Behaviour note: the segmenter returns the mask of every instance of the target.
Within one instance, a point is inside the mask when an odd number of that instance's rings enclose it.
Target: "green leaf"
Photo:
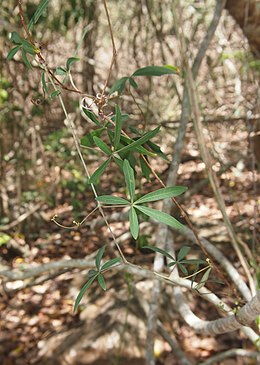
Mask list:
[[[87,276],[88,274],[89,279],[90,278],[98,274],[98,271],[96,270],[90,269],[92,270],[89,270]]]
[[[166,161],[170,161],[169,160],[165,153],[161,150],[160,146],[159,146],[151,141],[148,141],[147,144],[154,153],[162,158]]]
[[[117,258],[114,258],[108,261],[102,265],[100,271],[106,270],[107,269],[114,265],[122,262],[122,259],[119,257],[115,257]]]
[[[84,295],[87,290],[91,285],[94,281],[98,275],[97,273],[96,275],[90,278],[82,288],[79,293],[75,301],[73,312],[75,312],[77,309]]]
[[[129,201],[120,197],[113,196],[109,195],[102,195],[104,196],[99,196],[95,199],[98,201],[105,204],[112,205],[129,205],[130,203]]]
[[[138,85],[132,77],[130,77],[129,80],[130,85],[135,89],[139,88],[138,87]]]
[[[25,50],[22,48],[22,58],[25,64],[28,68],[32,69],[31,63],[29,61],[26,54]]]
[[[67,59],[66,66],[67,70],[69,71],[71,67],[74,63],[79,61],[80,59],[77,57],[71,57]]]
[[[35,55],[35,48],[29,41],[25,40],[22,41],[22,46],[24,50],[28,53],[32,55]]]
[[[93,184],[96,183],[96,182],[104,172],[110,161],[110,158],[107,160],[98,167],[92,175],[89,180],[89,184]]]
[[[148,67],[144,67],[137,70],[131,75],[134,76],[160,76],[164,75],[177,74],[177,68],[170,68],[166,66],[146,66]]]
[[[100,127],[102,127],[102,125],[97,118],[95,114],[91,111],[83,107],[82,110],[83,112],[87,117],[89,119],[93,122]]]
[[[202,277],[200,281],[196,286],[196,289],[199,289],[203,287],[208,279],[212,268],[210,266],[205,272]]]
[[[147,165],[142,157],[140,157],[140,163],[143,176],[145,177],[147,181],[150,181],[150,175],[151,171],[149,167]]]
[[[199,259],[187,259],[185,260],[181,260],[180,262],[184,264],[190,264],[192,265],[197,264],[195,265],[205,264],[205,260]]]
[[[181,261],[188,253],[191,249],[191,247],[185,246],[181,248],[177,256],[177,261]]]
[[[128,160],[125,159],[123,165],[123,170],[125,178],[127,188],[130,196],[131,202],[133,202],[135,197],[135,182],[134,171],[132,167],[130,165],[128,161]]]
[[[129,213],[130,231],[134,239],[137,239],[139,232],[139,226],[137,214],[135,208],[131,207]]]
[[[95,262],[97,270],[101,269],[100,268],[100,264],[105,251],[105,246],[103,246],[98,250],[95,260]]]
[[[145,143],[152,138],[157,134],[158,134],[160,130],[160,126],[151,131],[149,131],[146,133],[144,135],[133,142],[117,151],[118,152],[126,152],[132,150],[132,149],[137,147],[140,146]]]
[[[15,55],[18,51],[20,47],[19,45],[15,47],[10,50],[7,56],[7,60],[10,60],[8,61],[12,60]]]
[[[144,245],[146,246],[142,246],[142,248],[149,249],[155,252],[161,253],[163,255],[174,261],[175,264],[175,260],[174,257],[164,250],[155,246]]]
[[[177,196],[181,194],[185,191],[187,190],[187,188],[182,186],[176,186],[172,187],[169,187],[163,188],[147,194],[138,199],[135,203],[138,204],[156,201],[163,199],[169,198]]]
[[[45,73],[46,72],[42,71],[42,76],[41,80],[42,78],[42,83],[44,91],[48,94],[49,94],[49,92],[45,79]]]
[[[58,66],[60,67],[57,67],[55,71],[55,75],[57,75],[62,76],[67,74],[67,70],[65,68]]]
[[[120,109],[118,105],[116,105],[116,112],[115,131],[114,142],[114,146],[115,150],[116,150],[119,144],[120,140],[121,133],[122,127],[122,117]]]
[[[129,119],[129,115],[127,114],[121,114],[122,122],[124,122],[128,120]],[[114,122],[116,122],[116,115],[114,115],[109,118]]]
[[[181,224],[181,223],[171,216],[169,214],[150,208],[144,206],[134,205],[135,207],[143,213],[152,218],[173,228],[176,229],[183,230],[185,226]]]
[[[95,130],[94,130],[83,137],[81,138],[80,143],[82,146],[87,147],[93,147],[95,144],[93,138],[94,136],[101,137],[103,132],[106,129],[104,128],[100,128]]]
[[[109,92],[109,94],[112,94],[117,91],[119,95],[120,94],[121,94],[125,86],[125,84],[128,79],[128,77],[124,77],[120,79],[115,82],[112,86]]]
[[[177,261],[178,268],[182,271],[185,276],[187,276],[188,275],[188,271],[185,266],[178,262]]]
[[[36,24],[39,19],[47,7],[49,2],[49,0],[42,0],[36,10],[34,14],[29,23],[28,28],[29,32],[31,30],[34,24]]]
[[[106,284],[103,276],[100,272],[98,275],[98,282],[101,287],[105,292],[106,289]]]
[[[113,157],[113,158],[118,167],[122,170],[123,170],[123,160],[118,158],[114,156]]]
[[[11,35],[11,40],[13,43],[21,45],[23,41],[23,40],[19,35],[17,32],[12,32]]]
[[[107,144],[98,137],[94,136],[93,135],[93,139],[97,147],[106,154],[110,156],[112,153],[112,152],[109,148]]]
[[[131,145],[130,149],[134,151],[136,151],[142,154],[147,155],[154,157],[156,156],[156,154],[147,150],[147,149],[142,146],[133,146],[132,148],[132,143],[136,142],[138,140],[131,139],[125,136],[121,135],[120,142],[123,142],[127,144],[128,145],[121,148],[123,148],[127,147]],[[122,151],[124,152],[122,153],[127,152],[127,148],[126,151]],[[122,149],[120,148],[118,151],[119,151]]]
[[[56,90],[52,92],[50,96],[51,99],[53,99],[59,95],[60,95],[61,91],[60,90]]]

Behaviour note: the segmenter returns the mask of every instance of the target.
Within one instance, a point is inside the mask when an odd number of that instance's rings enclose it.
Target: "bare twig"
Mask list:
[[[259,362],[260,364],[260,353],[255,351],[251,351],[243,349],[236,349],[234,348],[213,356],[205,361],[200,363],[200,365],[213,365],[220,362],[221,361],[231,357],[238,357],[236,356],[242,357],[246,357],[253,358]]]

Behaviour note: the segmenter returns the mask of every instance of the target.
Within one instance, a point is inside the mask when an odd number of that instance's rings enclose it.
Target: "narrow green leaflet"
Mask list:
[[[97,136],[93,136],[93,139],[97,147],[99,147],[101,151],[103,151],[105,154],[110,155],[112,154],[112,152],[109,148],[107,144],[98,137]]]
[[[80,142],[82,146],[87,147],[93,147],[95,144],[93,138],[94,136],[101,137],[103,132],[104,132],[105,128],[101,128],[94,130],[89,133],[83,137],[81,138]]]
[[[42,0],[39,5],[30,21],[28,26],[28,30],[31,30],[34,24],[36,24],[39,19],[43,13],[46,8],[47,8],[49,1],[50,0]]]
[[[163,255],[174,261],[174,265],[176,261],[175,261],[174,257],[164,250],[154,246],[144,245],[146,246],[142,246],[142,248],[149,249],[155,252],[161,253]]]
[[[95,114],[91,111],[83,107],[82,110],[83,112],[87,117],[89,119],[97,125],[97,126],[102,127],[102,125],[97,118]]]
[[[61,91],[60,90],[56,90],[52,92],[50,96],[51,99],[53,99],[61,93]]]
[[[71,67],[74,63],[79,61],[80,59],[77,57],[71,57],[67,59],[66,65],[67,71],[69,71]]]
[[[147,181],[150,181],[150,177],[151,171],[149,167],[147,165],[142,157],[140,157],[140,164],[143,176],[145,177]]]
[[[137,147],[140,146],[145,143],[152,138],[157,134],[158,134],[160,130],[160,126],[151,131],[149,131],[143,135],[143,136],[126,146],[117,151],[118,152],[126,152],[132,150],[132,149]]]
[[[94,281],[98,275],[97,273],[96,275],[90,278],[82,288],[79,293],[76,299],[74,306],[73,312],[75,312],[77,309],[84,295],[87,290],[91,285]]]
[[[105,246],[103,246],[98,250],[95,260],[95,262],[97,270],[101,269],[100,268],[100,264],[105,251]]]
[[[116,150],[119,144],[121,135],[122,125],[122,118],[121,111],[118,105],[117,104],[115,110],[116,108],[115,128],[114,145],[114,149]]]
[[[128,161],[128,160],[125,159],[123,165],[123,170],[125,178],[127,188],[130,196],[131,202],[133,202],[135,197],[135,180],[134,171],[132,167],[130,165]]]
[[[132,74],[132,76],[158,76],[174,74],[178,74],[178,69],[171,66],[171,68],[168,66],[148,66],[139,69]]]
[[[188,271],[184,265],[180,263],[177,262],[178,268],[182,271],[185,276],[188,276]]]
[[[185,226],[183,225],[173,217],[168,214],[159,211],[148,207],[138,205],[134,205],[136,209],[140,210],[141,212],[154,219],[171,227],[175,229],[178,229],[183,230]]]
[[[90,278],[98,274],[98,271],[96,270],[90,269],[92,270],[89,270],[87,276],[88,274],[89,279]]]
[[[67,74],[67,70],[63,67],[59,67],[61,66],[57,67],[55,71],[55,75],[57,75],[62,76]]]
[[[129,213],[130,231],[134,239],[137,239],[139,232],[139,226],[137,214],[135,210],[135,208],[131,207]]]
[[[196,289],[199,289],[203,287],[208,279],[212,268],[210,266],[205,272],[202,277],[200,281],[196,286]]]
[[[132,77],[130,77],[129,80],[130,85],[135,89],[139,88],[138,87],[138,85]]]
[[[191,249],[191,248],[187,246],[183,246],[185,247],[182,247],[178,253],[177,257],[177,261],[181,261],[188,253]]]
[[[95,199],[98,201],[105,204],[110,205],[129,205],[130,203],[129,201],[120,197],[118,197],[110,195],[102,195],[104,196],[99,196]]]
[[[175,186],[173,187],[169,187],[163,188],[147,194],[138,199],[135,203],[138,204],[156,201],[163,199],[169,198],[177,196],[181,194],[187,190],[187,188],[182,186]]]
[[[110,161],[110,158],[107,160],[98,167],[92,175],[89,180],[89,184],[93,184],[96,183],[96,182],[104,172],[108,165]]]
[[[104,278],[102,274],[98,274],[98,282],[101,287],[105,292],[106,289],[106,284]]]
[[[20,47],[19,45],[15,47],[10,50],[7,56],[7,60],[12,60],[15,55],[18,51]]]
[[[142,154],[154,157],[156,157],[156,153],[149,151],[145,148],[142,146],[133,146],[135,147],[130,147],[131,150],[136,151]],[[128,145],[123,147],[127,147],[129,146],[133,143],[137,141],[138,140],[131,139],[125,136],[121,135],[120,142],[126,143]],[[125,152],[124,150],[123,152]],[[120,149],[121,151],[121,148]]]
[[[100,271],[106,270],[107,269],[114,265],[122,262],[122,259],[119,257],[115,257],[117,258],[114,258],[108,261],[102,265]]]
[[[22,42],[22,46],[24,50],[28,53],[32,55],[35,55],[35,49],[33,45],[28,41],[27,40],[23,40]]]
[[[23,40],[19,35],[17,32],[12,32],[11,35],[11,40],[14,44],[18,44],[21,45],[23,41]]]
[[[42,78],[41,78],[44,91],[48,94],[49,94],[49,92],[45,79],[45,73],[46,72],[42,71]]]
[[[122,122],[124,122],[128,120],[129,119],[129,115],[127,114],[121,114]],[[114,122],[116,122],[116,115],[114,115],[109,118]]]
[[[32,68],[31,64],[28,59],[26,53],[24,49],[22,47],[22,58],[26,66],[31,69]]]
[[[126,81],[128,80],[128,77],[124,77],[120,79],[115,82],[112,86],[109,92],[109,94],[112,94],[117,91],[119,95],[120,94],[121,94],[124,89]]]

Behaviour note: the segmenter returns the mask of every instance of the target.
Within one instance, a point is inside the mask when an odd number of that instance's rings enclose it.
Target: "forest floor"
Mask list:
[[[73,307],[75,298],[86,277],[86,271],[72,270],[57,274],[48,273],[36,283],[32,280],[10,282],[1,288],[0,303],[0,361],[1,365],[64,364],[143,364],[146,324],[137,303],[141,296],[148,296],[152,283],[121,274],[114,274],[107,279],[108,289],[104,294],[96,285],[87,294],[78,313],[73,314]],[[56,204],[40,199],[42,205],[23,222],[7,232],[12,238],[10,244],[0,246],[3,266],[15,268],[24,264],[36,265],[66,258],[83,258],[94,252],[104,243],[109,242],[106,226],[91,231],[89,224],[83,225],[79,229],[67,230],[56,225],[50,219],[58,213],[57,220],[66,226],[70,226],[77,211],[82,212],[75,217],[80,220],[94,205],[94,198],[79,187],[62,186],[61,178],[55,188]],[[228,214],[238,235],[251,248],[258,243],[254,239],[257,228],[257,192],[252,172],[251,156],[244,148],[247,133],[243,120],[235,123],[227,122],[207,125],[210,134],[214,132],[215,152],[222,164],[231,163],[219,177],[220,185],[226,204]],[[191,192],[188,198],[180,198],[200,236],[206,238],[219,247],[243,275],[231,246],[211,189],[206,180],[204,166],[194,149],[195,139],[190,127],[178,179],[178,185],[187,186]],[[193,364],[198,364],[214,354],[233,348],[255,349],[240,331],[215,337],[198,335],[182,321],[174,310],[169,288],[165,287],[165,292],[162,298],[160,318],[170,333],[177,338],[182,348]],[[154,255],[141,250],[129,235],[120,243],[128,260],[146,266],[152,265]],[[168,344],[159,336],[156,341],[157,364],[177,365],[178,361]],[[203,319],[215,319],[218,315],[208,302],[203,300],[198,296],[188,294],[192,307],[196,309],[196,314]],[[112,168],[102,180],[100,190],[117,192],[117,178]],[[129,229],[125,222],[117,222],[112,225],[115,235],[120,238]],[[234,298],[220,285],[214,285],[214,290],[230,304],[234,304]],[[221,365],[232,365],[253,364],[252,360],[237,358],[221,361]],[[148,243],[156,228],[154,224],[145,223],[144,233]],[[163,180],[167,179],[167,163],[156,166],[160,171]],[[14,242],[29,251],[23,258],[11,243]],[[61,167],[59,174],[68,180],[74,175]],[[177,236],[176,241],[179,249],[183,243],[183,239]],[[99,219],[96,213],[91,219]],[[122,321],[118,323],[118,317],[122,317]],[[167,135],[167,128],[162,132]],[[150,189],[147,183],[145,189]],[[153,187],[157,187],[155,181]]]

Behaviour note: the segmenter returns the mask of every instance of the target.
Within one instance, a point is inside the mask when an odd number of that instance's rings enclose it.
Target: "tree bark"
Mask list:
[[[241,28],[244,34],[247,38],[252,52],[256,58],[260,59],[260,0],[227,0],[226,4],[226,8]]]

